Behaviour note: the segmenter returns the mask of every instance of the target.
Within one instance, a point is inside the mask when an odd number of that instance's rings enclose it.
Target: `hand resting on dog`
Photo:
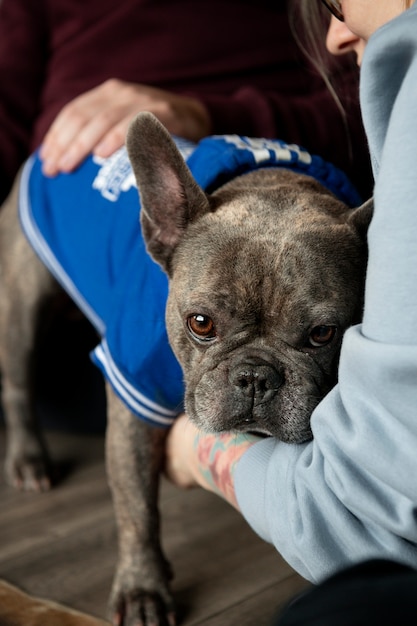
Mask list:
[[[59,171],[66,172],[72,171],[91,152],[100,157],[106,158],[124,145],[128,126],[135,114],[144,110],[154,113],[170,132],[181,137],[196,141],[209,134],[211,127],[210,117],[204,104],[195,98],[179,95],[165,90],[115,79],[111,79],[79,96],[66,105],[53,122],[44,139],[40,154],[44,162],[43,170],[46,175],[55,176]]]

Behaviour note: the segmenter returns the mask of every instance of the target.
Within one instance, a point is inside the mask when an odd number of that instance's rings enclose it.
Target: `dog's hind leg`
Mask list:
[[[5,468],[7,481],[19,488],[29,490],[44,490],[50,487],[49,465],[47,451],[37,423],[33,408],[32,369],[37,332],[42,309],[48,297],[59,290],[58,286],[28,244],[21,230],[17,210],[17,182],[12,192],[0,211],[0,365],[2,373],[2,403],[5,417],[7,442]]]
[[[169,590],[170,568],[163,554],[160,542],[159,514],[157,501],[160,471],[163,461],[166,430],[151,426],[134,416],[107,385],[108,423],[106,438],[106,462],[118,529],[119,557],[110,600],[110,612],[115,624],[134,626],[140,623],[144,626],[166,626],[175,622],[172,598]]]

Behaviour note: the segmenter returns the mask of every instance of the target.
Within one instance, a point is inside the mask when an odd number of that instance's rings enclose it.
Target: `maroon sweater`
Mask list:
[[[345,169],[365,193],[370,191],[369,165],[357,100],[357,72],[349,70],[344,82],[349,104],[349,122],[354,151],[355,169],[348,156],[346,130],[334,101],[317,75],[308,68],[292,37],[288,24],[285,0],[121,0],[0,0],[0,195],[6,193],[19,166],[31,150],[38,146],[50,124],[65,103],[109,78],[117,78],[194,96],[204,102],[210,112],[214,133],[238,133],[253,136],[275,137],[300,144]]]

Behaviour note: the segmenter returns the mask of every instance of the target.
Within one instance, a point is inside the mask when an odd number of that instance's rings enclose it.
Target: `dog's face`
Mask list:
[[[146,115],[138,118],[131,128],[128,139],[128,149],[142,199],[142,224],[149,251],[168,273],[171,283],[166,318],[171,345],[183,369],[186,387],[185,406],[190,418],[202,429],[216,431],[262,432],[288,442],[301,442],[311,437],[310,418],[313,409],[336,382],[338,360],[342,336],[347,327],[360,320],[366,257],[365,234],[371,211],[368,205],[352,211],[311,178],[281,169],[258,170],[235,179],[208,196],[196,185],[170,137],[153,117]]]

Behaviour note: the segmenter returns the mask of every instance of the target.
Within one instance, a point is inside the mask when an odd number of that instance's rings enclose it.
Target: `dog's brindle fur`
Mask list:
[[[142,200],[142,225],[149,252],[170,276],[170,293],[167,309],[167,325],[171,344],[183,368],[186,386],[186,410],[200,427],[211,430],[259,431],[294,443],[311,437],[309,418],[314,407],[334,384],[343,330],[360,319],[366,254],[366,231],[370,216],[370,205],[351,211],[311,178],[283,169],[264,169],[236,178],[208,197],[195,182],[168,133],[151,114],[139,114],[129,130],[127,145]],[[174,621],[174,608],[169,588],[170,570],[160,546],[157,497],[166,431],[148,426],[130,413],[107,384],[106,462],[118,526],[119,556],[110,602],[110,611],[116,622],[128,626],[139,623],[163,625]],[[31,372],[35,339],[47,304],[61,289],[35,255],[21,231],[16,210],[17,184],[0,212],[0,362],[2,370],[2,398],[7,424],[6,474],[9,481],[20,488],[45,490],[50,487],[50,462],[32,407]]]

